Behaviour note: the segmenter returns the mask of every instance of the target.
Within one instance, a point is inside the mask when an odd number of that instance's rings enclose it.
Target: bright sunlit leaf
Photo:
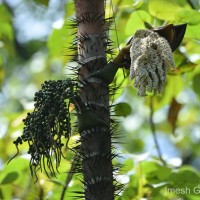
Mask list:
[[[199,96],[200,98],[200,74],[196,74],[193,79],[193,84],[192,85],[194,90]]]
[[[135,32],[136,30],[141,29],[145,29],[144,22],[152,23],[151,22],[151,16],[148,14],[149,13],[143,10],[138,10],[140,11],[136,11],[132,13],[126,25],[126,27],[125,31],[128,36],[132,36]]]
[[[191,25],[193,25],[200,24],[200,12],[197,11],[197,10],[183,9],[185,10],[181,10],[176,13],[176,20],[180,23],[187,23]]]
[[[200,28],[200,24],[195,24],[197,25],[188,25],[187,28],[185,36],[185,38],[196,39],[200,39],[200,35],[199,32]]]
[[[179,4],[176,1],[172,0],[150,0],[149,5],[149,10],[150,14],[154,16],[159,19],[165,20],[166,21],[171,20],[175,20],[175,15],[181,8]]]

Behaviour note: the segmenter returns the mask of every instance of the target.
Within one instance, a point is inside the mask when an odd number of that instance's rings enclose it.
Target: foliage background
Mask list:
[[[123,85],[115,96],[115,102],[122,103],[115,109],[120,118],[120,129],[122,133],[121,143],[116,145],[116,151],[122,156],[115,159],[113,163],[122,165],[118,178],[119,182],[124,183],[124,190],[116,199],[186,199],[191,200],[199,199],[200,191],[200,166],[200,80],[200,3],[196,0],[113,0],[107,1],[106,16],[111,16],[115,12],[115,21],[109,34],[114,43],[114,51],[118,53],[118,47],[124,46],[130,37],[137,29],[144,28],[144,21],[155,27],[160,26],[164,23],[180,24],[184,22],[188,24],[185,37],[180,47],[174,54],[177,70],[169,74],[164,94],[156,97],[138,97],[132,81],[129,81],[127,71],[125,79],[122,70],[118,72],[115,82]],[[26,112],[33,110],[33,100],[34,94],[45,80],[54,79],[65,79],[70,74],[69,67],[77,65],[70,61],[70,57],[65,55],[70,54],[69,46],[73,39],[74,30],[69,28],[69,18],[74,17],[73,1],[39,0],[13,0],[0,1],[0,140],[0,199],[24,199],[28,200],[37,199],[60,199],[65,183],[73,154],[69,150],[63,149],[66,158],[62,160],[57,177],[50,180],[44,174],[39,172],[39,181],[37,182],[31,177],[29,167],[29,157],[26,153],[27,145],[23,145],[20,149],[20,155],[7,165],[8,160],[17,152],[12,142],[18,136],[22,133],[23,127],[22,119],[26,117]],[[165,167],[158,157],[149,121],[151,99],[155,110],[153,117],[160,149],[167,163]],[[79,181],[79,177],[75,176],[68,186],[65,199],[72,199],[73,191],[83,190]],[[74,134],[70,142],[72,146],[78,135]],[[171,193],[168,188],[175,189]]]

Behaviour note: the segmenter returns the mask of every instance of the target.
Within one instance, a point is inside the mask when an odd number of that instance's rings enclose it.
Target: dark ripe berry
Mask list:
[[[18,145],[18,143],[15,139],[15,141],[13,141],[13,144]]]

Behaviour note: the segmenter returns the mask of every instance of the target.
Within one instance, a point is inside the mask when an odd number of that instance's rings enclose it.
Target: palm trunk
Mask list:
[[[81,83],[80,96],[85,105],[86,109],[80,111],[80,115],[78,119],[79,129],[81,137],[81,145],[82,165],[84,188],[84,196],[86,200],[114,200],[113,172],[112,162],[111,143],[110,124],[109,101],[109,90],[108,83],[106,83],[100,78],[95,77],[87,79],[89,76],[98,70],[102,69],[107,64],[106,57],[106,46],[107,42],[105,17],[105,0],[75,0],[76,18],[78,30],[77,32],[78,46],[79,82]]]

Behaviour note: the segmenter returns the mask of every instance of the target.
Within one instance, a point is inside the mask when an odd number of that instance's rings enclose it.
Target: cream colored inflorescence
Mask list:
[[[163,91],[164,85],[166,81],[167,71],[172,68],[174,70],[175,66],[173,58],[172,51],[167,40],[156,33],[150,30],[138,30],[135,34],[133,38],[130,50],[131,63],[130,72],[130,78],[135,80],[134,85],[138,90],[138,95],[142,96],[146,96],[147,92],[152,93],[155,95],[160,93]]]

